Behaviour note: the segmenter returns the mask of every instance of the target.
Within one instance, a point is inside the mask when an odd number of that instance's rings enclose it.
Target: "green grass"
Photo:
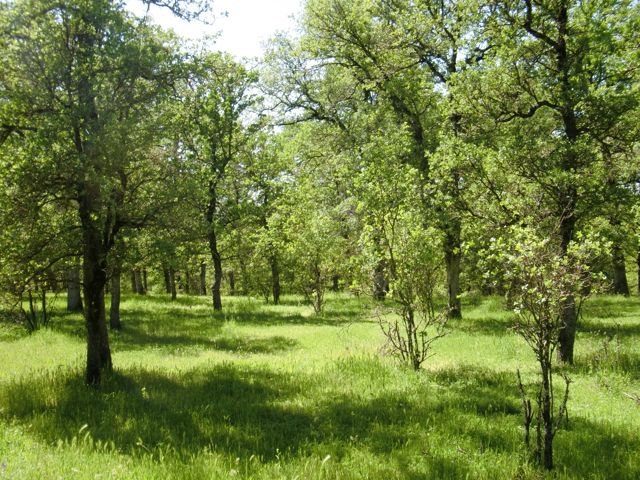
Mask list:
[[[82,318],[58,307],[50,327],[27,336],[8,323],[0,326],[0,478],[76,479],[214,479],[218,478],[305,479],[544,478],[544,474],[530,463],[523,447],[520,402],[514,373],[519,367],[528,383],[535,379],[535,362],[528,348],[510,329],[512,318],[496,297],[466,303],[465,318],[451,323],[449,335],[434,345],[435,354],[418,373],[380,355],[383,339],[367,300],[333,294],[323,315],[317,316],[296,297],[286,297],[279,307],[244,298],[225,298],[225,313],[213,314],[208,298],[183,297],[172,303],[160,296],[125,297],[122,307],[124,330],[110,337],[116,371],[98,390],[83,386],[84,335]],[[576,345],[576,365],[562,368],[572,377],[569,424],[555,439],[556,470],[548,478],[640,479],[640,407],[632,397],[640,393],[640,298],[599,297],[586,306]]]

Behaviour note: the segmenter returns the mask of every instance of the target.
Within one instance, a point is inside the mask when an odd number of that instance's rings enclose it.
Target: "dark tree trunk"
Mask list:
[[[145,267],[142,271],[142,280],[143,290],[143,294],[146,294],[148,291],[148,273]]]
[[[218,249],[216,228],[215,221],[215,216],[217,205],[216,183],[211,181],[209,185],[209,201],[206,212],[205,217],[208,227],[208,232],[207,232],[209,248],[214,268],[214,280],[212,286],[212,291],[213,307],[215,311],[222,311],[221,291],[221,287],[223,275],[221,255]]]
[[[340,288],[339,287],[339,277],[338,275],[334,275],[333,277],[332,275],[332,285],[331,290],[334,292],[339,292]]]
[[[222,311],[221,291],[221,287],[223,275],[221,256],[217,246],[217,236],[212,224],[209,231],[209,244],[214,270],[214,279],[212,287],[212,291],[213,307],[215,311]]]
[[[191,284],[192,280],[189,267],[188,264],[185,268],[185,273],[184,292],[185,294],[189,295],[191,290]]]
[[[271,268],[272,284],[272,292],[274,304],[277,305],[279,304],[281,291],[280,278],[280,270],[278,261],[276,256],[272,256],[270,264]]]
[[[100,230],[92,216],[94,209],[92,203],[98,197],[99,193],[87,192],[80,204],[80,215],[83,227],[83,290],[85,302],[85,320],[87,331],[87,354],[86,383],[90,385],[100,385],[102,371],[112,371],[112,362],[106,323],[104,290],[107,279],[106,251],[103,244]],[[94,189],[99,192],[99,186]]]
[[[163,275],[165,287],[165,293],[170,294],[171,292],[171,284],[169,268],[165,265],[163,265]]]
[[[577,327],[577,309],[574,297],[570,296],[565,300],[562,312],[561,327],[558,338],[558,359],[563,363],[573,364],[574,356],[574,346]],[[575,210],[575,189],[569,188],[567,192],[567,207],[561,215],[560,228],[562,254],[565,255],[573,238],[573,234],[575,226],[575,217],[573,213]]]
[[[629,296],[630,292],[626,274],[626,269],[624,253],[620,245],[617,243],[613,245],[612,252],[613,283],[613,293],[620,295]]]
[[[206,264],[205,262],[201,262],[200,266],[199,287],[199,295],[204,296],[207,294],[206,281]]]
[[[542,379],[541,402],[540,406],[544,431],[543,441],[542,460],[543,466],[548,470],[553,469],[553,443],[554,433],[552,405],[551,378],[551,370],[550,365],[544,365],[545,361],[541,361],[541,367]]]
[[[169,281],[171,297],[171,300],[174,301],[177,299],[177,291],[176,284],[175,271],[173,267],[169,267]]]
[[[110,320],[109,323],[111,330],[121,330],[122,326],[120,316],[121,288],[121,261],[117,258],[114,262],[111,280],[111,296],[109,316]]]
[[[72,312],[79,312],[83,311],[83,305],[81,293],[80,266],[78,265],[66,271],[65,275],[67,287],[67,311]]]

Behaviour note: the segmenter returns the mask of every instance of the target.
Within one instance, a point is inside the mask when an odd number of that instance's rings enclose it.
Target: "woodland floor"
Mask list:
[[[330,295],[325,313],[317,317],[298,297],[286,297],[280,306],[267,305],[255,299],[226,297],[224,314],[212,314],[209,297],[183,297],[172,303],[163,296],[124,296],[122,307],[124,330],[111,336],[115,372],[98,390],[83,386],[84,330],[81,316],[63,312],[64,298],[58,299],[50,326],[29,335],[13,324],[0,322],[0,479],[209,479],[222,478],[291,479],[458,479],[545,478],[524,449],[521,404],[515,372],[519,368],[532,393],[536,370],[535,359],[526,344],[510,329],[513,319],[499,298],[465,298],[464,319],[449,323],[449,334],[434,345],[434,354],[419,373],[405,368],[383,351],[384,340],[369,301],[345,295]],[[572,378],[568,423],[554,442],[556,468],[549,478],[638,479],[640,470],[640,298],[597,297],[585,306],[576,342],[576,365],[558,368]]]

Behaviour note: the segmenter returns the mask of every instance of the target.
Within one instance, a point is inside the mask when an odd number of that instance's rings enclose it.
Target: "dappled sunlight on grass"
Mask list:
[[[116,372],[97,390],[83,385],[82,360],[84,345],[77,331],[79,316],[61,314],[54,317],[51,328],[7,343],[0,356],[12,374],[0,374],[0,461],[10,462],[14,478],[34,478],[32,449],[41,452],[40,478],[93,478],[102,471],[116,472],[110,478],[370,478],[399,479],[446,478],[540,478],[524,449],[521,404],[514,371],[520,367],[527,387],[535,378],[535,360],[525,343],[509,330],[513,317],[495,297],[467,307],[464,318],[450,323],[450,334],[434,345],[434,355],[418,373],[379,353],[383,338],[375,321],[367,311],[371,304],[349,296],[331,296],[324,315],[316,317],[290,299],[278,307],[252,299],[230,298],[223,314],[213,314],[207,297],[184,297],[173,303],[160,296],[126,297],[122,305],[124,331],[111,334]],[[640,474],[639,448],[640,409],[626,393],[639,393],[637,371],[638,337],[632,332],[602,347],[614,316],[584,319],[587,327],[579,332],[576,366],[557,367],[572,377],[568,430],[558,432],[556,448],[557,478],[637,478]],[[604,298],[597,308],[618,308],[630,327],[640,319],[622,302]]]

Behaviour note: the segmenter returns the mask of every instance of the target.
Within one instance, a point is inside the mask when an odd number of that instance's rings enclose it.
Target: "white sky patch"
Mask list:
[[[183,38],[195,39],[221,32],[215,44],[215,48],[230,53],[239,59],[245,57],[250,58],[261,57],[264,52],[264,44],[279,31],[292,31],[296,24],[294,17],[299,18],[303,12],[302,0],[214,0],[212,10],[215,17],[213,24],[209,25],[197,21],[187,22],[178,19],[166,9],[152,7],[149,13],[155,22],[166,28],[171,28]],[[141,0],[127,0],[128,9],[138,15],[144,15],[146,8]]]

